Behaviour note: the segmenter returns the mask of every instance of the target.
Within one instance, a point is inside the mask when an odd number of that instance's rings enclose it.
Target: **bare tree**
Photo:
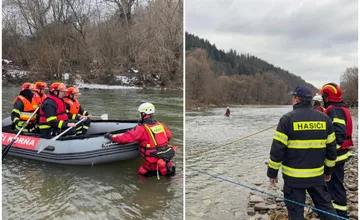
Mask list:
[[[343,100],[347,101],[348,100],[352,101],[357,100],[358,100],[358,68],[357,66],[353,66],[355,67],[347,68],[345,71],[341,76],[340,85],[343,91]]]

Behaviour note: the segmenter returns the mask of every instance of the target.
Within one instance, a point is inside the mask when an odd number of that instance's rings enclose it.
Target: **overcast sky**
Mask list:
[[[228,51],[231,47],[241,53],[248,53],[256,56],[301,77],[318,88],[328,82],[340,83],[340,77],[347,67],[358,66],[358,5],[357,0],[334,0],[330,1],[318,0],[202,0],[186,0],[185,5],[185,30],[202,38],[208,39],[211,43],[215,43],[218,49],[224,49]]]

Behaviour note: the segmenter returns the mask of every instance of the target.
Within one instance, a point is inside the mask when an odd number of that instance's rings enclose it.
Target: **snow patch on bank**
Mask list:
[[[123,89],[142,89],[144,88],[132,86],[123,86],[111,85],[93,84],[80,83],[76,86],[80,89],[101,89],[106,90]]]
[[[12,69],[10,70],[9,71],[8,69],[7,74],[12,76],[13,77],[17,77],[17,76],[21,78],[21,77],[25,76],[31,72],[23,70],[18,70]]]

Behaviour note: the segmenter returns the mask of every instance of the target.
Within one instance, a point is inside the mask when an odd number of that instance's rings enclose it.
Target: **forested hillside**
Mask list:
[[[273,72],[277,78],[281,80],[291,89],[295,88],[298,85],[306,85],[311,88],[315,88],[314,86],[306,82],[300,77],[280,68],[273,65],[255,56],[248,54],[243,54],[236,51],[232,49],[227,52],[217,49],[216,44],[211,44],[208,40],[202,39],[192,34],[186,32],[186,51],[188,51],[197,48],[202,48],[206,50],[210,59],[213,61],[213,70],[216,77],[222,76],[243,75],[253,75],[256,73]]]

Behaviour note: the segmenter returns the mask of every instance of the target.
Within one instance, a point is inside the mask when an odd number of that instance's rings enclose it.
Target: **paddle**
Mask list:
[[[94,117],[99,117],[103,120],[108,120],[108,114],[103,114],[100,116],[91,116]]]
[[[26,127],[30,120],[36,113],[40,107],[37,107],[36,109],[26,122],[24,123],[22,127],[16,135],[9,144],[9,145],[6,146],[2,151],[2,159],[6,156],[9,150],[13,144],[16,140],[17,138],[25,127]]]
[[[42,145],[38,151],[38,153],[39,153],[45,149],[50,143],[56,140],[64,134],[73,128],[74,127],[70,127],[68,128],[64,131],[58,135],[51,139],[49,141]],[[79,121],[75,124],[75,126],[84,121],[88,118],[86,117],[85,117]]]

